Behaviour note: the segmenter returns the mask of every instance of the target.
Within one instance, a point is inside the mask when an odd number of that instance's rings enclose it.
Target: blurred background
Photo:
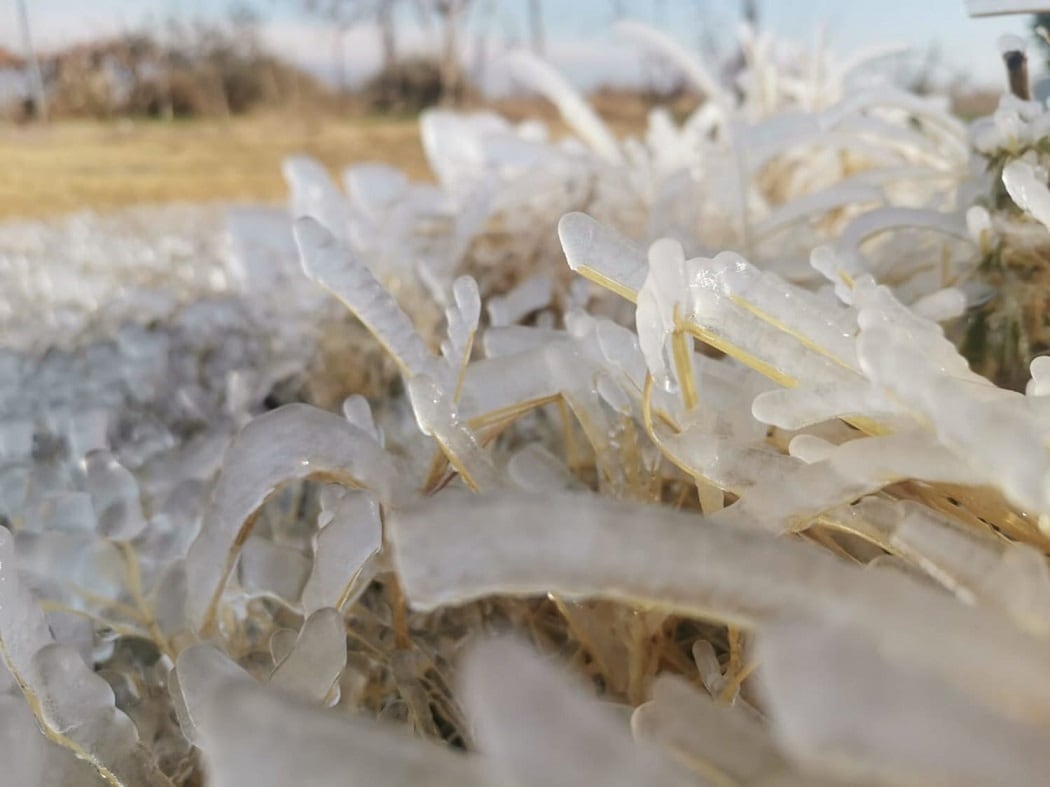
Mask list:
[[[558,126],[554,108],[520,90],[501,68],[501,55],[518,46],[536,51],[589,96],[595,107],[620,134],[640,129],[651,106],[668,105],[683,116],[701,101],[674,71],[618,41],[616,20],[632,18],[663,30],[705,56],[729,85],[741,64],[736,32],[744,21],[775,34],[784,51],[825,45],[843,60],[878,47],[888,48],[878,67],[913,90],[948,94],[957,113],[971,118],[991,111],[1006,81],[995,40],[1005,32],[1032,40],[1031,71],[1042,72],[1047,54],[1030,16],[969,19],[962,0],[807,0],[789,3],[766,0],[256,0],[232,3],[195,0],[0,0],[0,217],[37,217],[89,208],[97,210],[143,202],[200,201],[276,201],[284,196],[279,160],[292,152],[305,152],[336,168],[364,159],[393,161],[416,176],[426,176],[415,120],[421,109],[440,104],[463,108],[494,106],[513,119],[537,115]]]

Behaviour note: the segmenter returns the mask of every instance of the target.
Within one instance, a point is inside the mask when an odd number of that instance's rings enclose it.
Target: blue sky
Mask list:
[[[977,84],[998,85],[1002,79],[996,40],[1002,32],[1027,34],[1027,17],[967,18],[962,0],[759,0],[763,26],[805,44],[814,40],[818,26],[826,23],[829,46],[839,54],[880,44],[905,44],[922,53],[934,45],[940,53],[939,73],[946,79],[966,73]],[[639,72],[637,59],[626,57],[612,30],[613,0],[543,0],[549,40],[549,58],[580,85],[628,80]],[[210,0],[28,0],[38,45],[47,48],[86,38],[157,24],[166,17],[223,17],[233,3]],[[298,10],[295,0],[248,0],[267,19],[263,34],[274,49],[321,72],[330,67],[331,34]],[[736,16],[737,0],[621,0],[620,5],[633,17],[657,24],[690,45],[698,43],[703,18],[721,29]],[[508,41],[526,39],[525,0],[475,0],[473,35],[485,34],[498,47]],[[346,42],[353,74],[364,75],[378,62],[378,44],[374,31],[363,28],[350,34]],[[13,0],[0,0],[0,46],[20,49]],[[424,48],[428,44],[420,30],[406,29],[406,48]]]

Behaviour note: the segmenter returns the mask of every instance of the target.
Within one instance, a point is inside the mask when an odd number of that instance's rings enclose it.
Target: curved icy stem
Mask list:
[[[390,500],[398,473],[392,459],[368,434],[351,425],[344,418],[305,405],[293,404],[278,409],[255,419],[232,441],[225,454],[224,469],[199,535],[192,545],[186,559],[189,619],[200,632],[211,631],[217,606],[241,548],[251,532],[257,512],[280,485],[292,479],[328,480],[373,491],[381,501]]]
[[[750,527],[727,529],[704,519],[648,506],[618,504],[589,495],[561,493],[540,496],[516,494],[482,497],[447,494],[422,506],[393,513],[388,523],[398,572],[409,600],[418,609],[428,610],[494,595],[557,595],[567,599],[604,598],[671,613],[752,628],[789,614],[829,621],[847,620],[889,658],[928,671],[998,712],[1042,724],[1050,723],[1050,679],[1044,667],[1050,656],[1050,643],[1019,632],[1012,622],[989,610],[961,605],[956,599],[892,572],[869,570],[844,562],[815,546],[778,537]],[[1012,666],[988,681],[988,665],[1002,661]]]

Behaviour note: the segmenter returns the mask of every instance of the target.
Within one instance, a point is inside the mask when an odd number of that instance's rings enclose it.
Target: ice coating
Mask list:
[[[1046,228],[986,191],[1016,161],[1045,187],[1036,148],[1050,130],[1045,106],[1008,98],[968,135],[942,102],[863,84],[818,41],[793,54],[764,32],[741,31],[742,73],[729,91],[679,46],[630,22],[627,33],[715,94],[683,122],[659,108],[638,139],[617,140],[545,66],[526,65],[589,146],[488,112],[427,111],[420,124],[434,182],[416,183],[389,165],[352,165],[341,193],[316,161],[289,162],[294,212],[314,215],[297,230],[271,210],[235,212],[232,263],[214,265],[207,247],[157,239],[155,260],[92,241],[102,222],[69,223],[70,251],[24,249],[0,226],[1,324],[20,348],[58,346],[41,358],[0,351],[0,517],[13,525],[20,578],[39,601],[56,648],[40,658],[58,679],[88,659],[166,773],[197,779],[197,743],[217,784],[300,780],[479,784],[511,769],[521,783],[647,780],[680,757],[705,781],[756,780],[787,785],[843,784],[873,776],[911,784],[950,777],[1003,743],[1021,781],[1048,714],[1046,450],[1048,371],[1036,357],[1026,397],[993,388],[952,347],[953,332],[1014,297],[989,285],[1019,248],[1040,252]],[[753,706],[764,632],[793,625],[829,644],[814,673],[778,698],[773,737]],[[467,693],[450,688],[464,644],[494,624],[534,638],[549,659],[585,676],[574,687],[520,653],[491,659]],[[337,311],[317,283],[337,293],[396,357],[407,385],[367,367],[375,348],[348,315],[319,331],[320,319]],[[472,760],[387,735],[355,715],[359,711],[476,752]],[[625,736],[627,717],[659,747],[642,775]],[[272,695],[246,679],[248,674],[310,698],[312,709]],[[591,727],[584,687],[617,709]],[[328,414],[301,405],[257,417],[285,400],[316,395]],[[85,248],[117,262],[80,274]],[[674,684],[673,674],[702,685],[727,708]],[[336,385],[329,393],[306,385],[330,366]],[[841,703],[806,704],[843,682]],[[25,304],[37,304],[43,339],[34,336]],[[368,352],[341,366],[330,348]],[[61,762],[44,783],[91,783],[63,775]],[[497,494],[472,503],[463,488]],[[902,715],[921,696],[932,708]],[[806,650],[777,679],[811,660]],[[106,310],[126,281],[133,292]],[[482,308],[493,327],[478,334]]]

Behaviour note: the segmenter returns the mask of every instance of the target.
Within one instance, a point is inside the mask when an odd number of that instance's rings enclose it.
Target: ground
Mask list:
[[[271,116],[169,123],[155,121],[63,122],[47,127],[0,125],[0,218],[47,216],[85,209],[100,211],[143,203],[182,201],[282,201],[287,193],[280,171],[280,161],[291,153],[306,153],[319,159],[335,171],[353,162],[372,159],[394,162],[415,177],[425,176],[426,168],[415,118],[319,117]]]

